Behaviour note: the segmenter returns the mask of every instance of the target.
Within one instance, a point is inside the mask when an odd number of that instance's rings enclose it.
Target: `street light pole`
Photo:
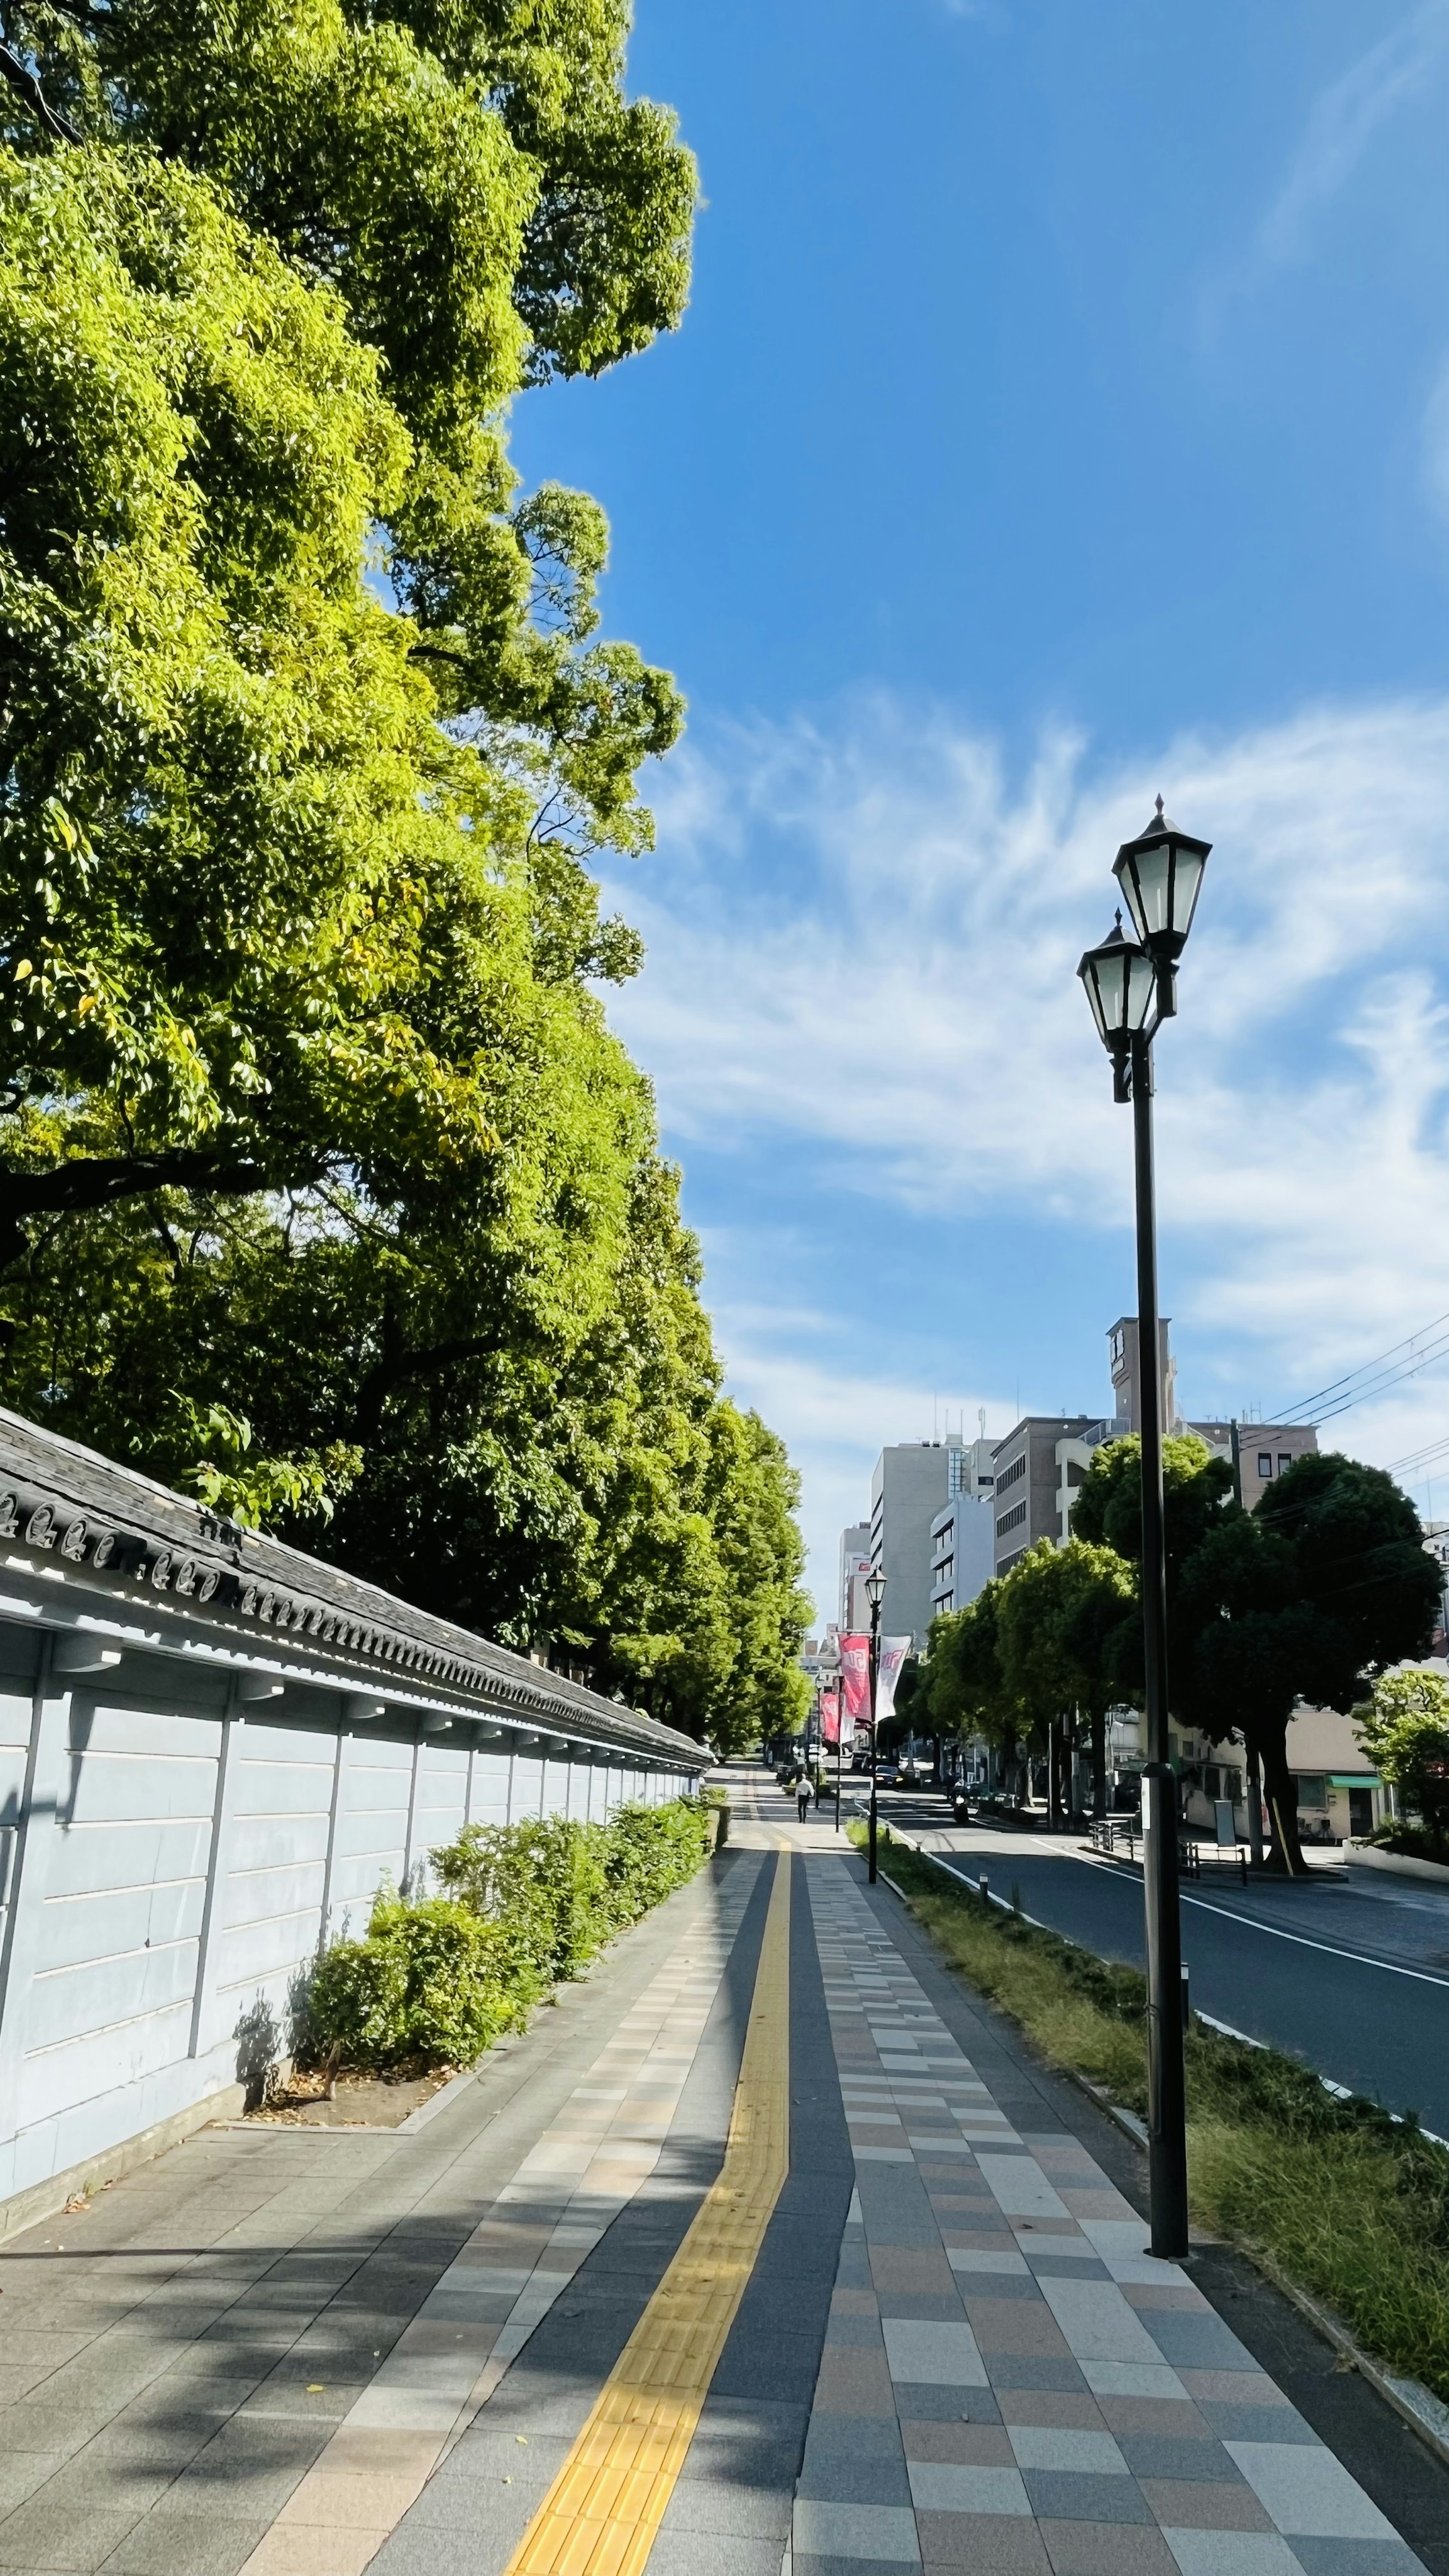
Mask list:
[[[1162,1454],[1162,1387],[1156,1251],[1152,1041],[1141,1034],[1131,1042],[1131,1078],[1135,1152],[1138,1330],[1142,1511],[1141,1567],[1148,1761],[1143,1774],[1143,1834],[1149,2029],[1149,2157],[1153,2254],[1168,2260],[1188,2252],[1188,2232],[1177,1788],[1169,1757],[1166,1554]]]
[[[1160,2259],[1181,2259],[1189,2251],[1177,1787],[1169,1756],[1166,1552],[1162,1463],[1163,1405],[1156,1249],[1152,1041],[1161,1021],[1176,1014],[1176,969],[1191,923],[1210,845],[1181,832],[1166,816],[1159,796],[1154,817],[1140,838],[1121,847],[1113,867],[1139,937],[1125,939],[1120,915],[1106,942],[1085,954],[1078,969],[1100,1034],[1114,1062],[1114,1097],[1133,1106],[1136,1215],[1138,1370],[1142,1521],[1141,1573],[1148,1761],[1142,1774],[1149,2050],[1149,2155],[1152,2254]]]
[[[876,1719],[881,1607],[886,1578],[883,1571],[874,1568],[865,1581],[870,1610],[869,1668],[869,1701],[871,1764],[871,1783],[868,1820],[868,1882],[873,1885],[877,1882],[877,1836],[878,1832]]]

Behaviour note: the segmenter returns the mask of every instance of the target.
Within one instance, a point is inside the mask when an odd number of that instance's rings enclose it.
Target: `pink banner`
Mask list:
[[[844,1721],[852,1728],[869,1729],[870,1720],[869,1639],[863,1635],[842,1635],[839,1641],[841,1657],[841,1685]]]
[[[840,1732],[839,1719],[839,1693],[836,1687],[821,1691],[819,1703],[823,1743],[830,1746],[838,1745]]]

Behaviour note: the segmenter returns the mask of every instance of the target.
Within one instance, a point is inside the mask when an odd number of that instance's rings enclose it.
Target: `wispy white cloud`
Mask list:
[[[646,933],[651,963],[612,1012],[657,1083],[669,1133],[747,1159],[788,1140],[856,1202],[1061,1224],[1068,1236],[1130,1222],[1130,1155],[1073,969],[1112,917],[1111,854],[1144,823],[1159,785],[1179,819],[1216,843],[1183,979],[1182,1016],[1159,1042],[1162,1218],[1175,1241],[1176,1313],[1201,1346],[1219,1340],[1234,1393],[1244,1346],[1257,1349],[1259,1380],[1285,1396],[1358,1361],[1449,1303],[1449,876],[1444,865],[1449,706],[1422,702],[1321,710],[1223,743],[1187,738],[1106,774],[1069,735],[1049,737],[1023,781],[1008,780],[997,745],[950,719],[860,698],[827,722],[736,727],[672,764],[658,801],[660,853],[619,896]],[[762,1302],[723,1330],[737,1385],[786,1431],[806,1465],[816,1546],[859,1508],[880,1439],[925,1435],[932,1389],[831,1364],[830,1341]],[[1415,1445],[1419,1397],[1374,1430],[1396,1450]],[[990,1404],[997,1431],[1004,1389],[953,1392],[952,1404]]]
[[[1449,38],[1449,0],[1425,0],[1317,96],[1283,184],[1260,229],[1260,250],[1271,262],[1284,263],[1304,255],[1316,214],[1339,193],[1363,157],[1374,136],[1400,106],[1420,93],[1441,59]]]

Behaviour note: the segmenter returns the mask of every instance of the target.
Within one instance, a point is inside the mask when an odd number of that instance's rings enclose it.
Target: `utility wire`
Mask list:
[[[1264,1427],[1298,1421],[1318,1423],[1335,1418],[1423,1370],[1436,1359],[1449,1354],[1449,1313],[1404,1339],[1368,1363],[1274,1413]]]

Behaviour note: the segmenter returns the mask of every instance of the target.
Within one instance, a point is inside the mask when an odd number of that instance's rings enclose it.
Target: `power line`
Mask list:
[[[1449,1435],[1435,1442],[1391,1462],[1386,1472],[1400,1474],[1420,1470],[1430,1465],[1449,1452]]]
[[[1423,1370],[1436,1359],[1449,1354],[1449,1313],[1395,1344],[1389,1350],[1306,1397],[1278,1410],[1271,1420],[1282,1423],[1301,1421],[1317,1424],[1331,1420]]]

